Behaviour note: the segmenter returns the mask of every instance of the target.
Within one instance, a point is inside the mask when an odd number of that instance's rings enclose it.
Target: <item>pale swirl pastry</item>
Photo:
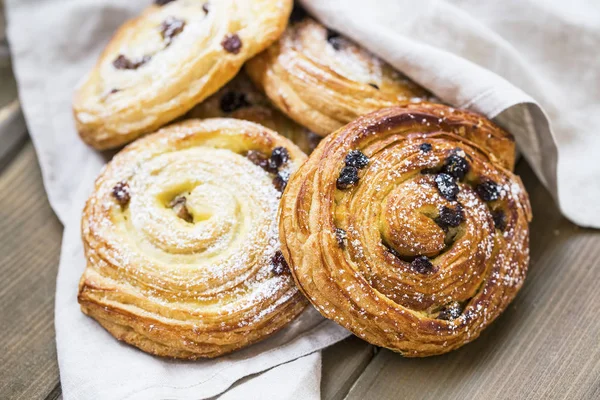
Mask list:
[[[87,267],[80,281],[78,300],[84,313],[94,318],[115,337],[150,353],[162,356],[190,359],[219,356],[258,341],[277,331],[300,314],[307,303],[295,286],[279,247],[277,216],[281,193],[289,177],[307,157],[294,144],[265,127],[246,121],[231,119],[209,119],[204,121],[192,120],[170,126],[131,144],[115,156],[96,181],[95,190],[87,202],[82,216],[82,231]]]
[[[104,149],[126,144],[142,134],[154,131],[168,122],[186,113],[195,105],[214,93],[237,74],[244,62],[267,47],[279,37],[285,28],[293,0],[157,0],[138,17],[121,26],[103,52],[98,62],[76,91],[73,106],[77,129],[85,142],[98,149]]]
[[[436,355],[455,349],[477,338],[483,329],[495,320],[515,296],[523,283],[529,260],[529,223],[531,216],[529,200],[521,181],[512,171],[514,160],[514,144],[511,136],[481,116],[439,105],[420,104],[384,109],[362,117],[324,139],[309,159],[291,179],[282,198],[280,228],[282,250],[300,289],[320,312],[369,342],[414,357]]]
[[[292,22],[279,41],[248,62],[245,69],[253,80],[279,108],[291,118],[321,136],[325,136],[361,115],[386,107],[427,98],[429,93],[395,70],[383,61],[337,33],[326,28],[312,19],[301,16],[297,18],[292,18]]]
[[[272,106],[271,102],[261,93],[249,79],[245,73],[242,72],[216,93],[192,109],[185,117],[190,118],[205,118],[226,117],[247,120],[258,123],[275,131],[293,141],[305,154],[309,154],[317,147],[321,137],[296,123]]]

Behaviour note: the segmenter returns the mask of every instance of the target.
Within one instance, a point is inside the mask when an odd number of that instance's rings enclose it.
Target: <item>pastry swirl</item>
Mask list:
[[[248,62],[245,69],[256,84],[262,89],[275,105],[295,121],[321,136],[325,136],[361,115],[386,107],[413,101],[418,101],[429,96],[428,92],[395,70],[391,66],[337,33],[328,29],[309,17],[305,17],[291,23],[278,42]]]
[[[514,144],[511,136],[481,116],[440,105],[418,104],[384,109],[362,117],[325,138],[288,184],[281,203],[280,237],[283,251],[299,288],[320,312],[369,342],[414,357],[436,355],[455,349],[471,341],[505,309],[522,285],[529,261],[529,223],[531,214],[528,196],[518,176],[513,174]]]
[[[265,95],[256,88],[245,73],[242,72],[216,93],[201,103],[195,106],[185,117],[190,118],[219,118],[226,117],[246,120],[258,123],[271,129],[286,137],[296,144],[305,154],[309,154],[317,147],[321,137],[296,123],[283,114],[272,105]]]
[[[237,74],[244,62],[274,42],[284,30],[292,7],[292,0],[221,0],[217,1],[189,0],[157,1],[140,15],[121,26],[103,52],[97,63],[76,91],[73,104],[74,115],[78,131],[85,142],[98,149],[106,149],[126,144],[142,134],[151,132],[189,111],[192,107],[214,93]]]
[[[114,336],[145,351],[156,355],[190,359],[219,356],[258,341],[280,329],[297,316],[307,304],[296,288],[280,249],[278,238],[277,214],[281,193],[289,176],[307,158],[294,144],[270,130],[252,122],[230,119],[209,119],[203,121],[191,120],[170,126],[131,144],[115,156],[96,181],[95,190],[87,202],[82,216],[82,231],[87,267],[81,279],[78,298],[83,312],[95,319]]]

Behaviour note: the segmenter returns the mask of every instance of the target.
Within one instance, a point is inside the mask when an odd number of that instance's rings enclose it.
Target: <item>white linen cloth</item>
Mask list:
[[[600,227],[600,156],[600,135],[595,131],[600,124],[600,2],[578,0],[507,0],[500,2],[469,0],[369,0],[303,0],[303,4],[324,23],[359,42],[450,104],[479,111],[507,127],[516,137],[522,153],[556,198],[564,214],[579,225]],[[193,362],[177,362],[153,357],[116,341],[97,324],[80,313],[76,300],[77,282],[85,266],[79,235],[80,212],[96,176],[108,156],[92,151],[77,138],[70,109],[73,88],[84,73],[91,67],[114,30],[151,1],[145,0],[7,0],[8,36],[25,116],[41,165],[50,203],[65,226],[56,297],[56,325],[58,356],[65,399],[198,399],[218,395],[245,376],[224,395],[223,399],[298,398],[319,398],[320,354],[314,352],[346,336],[348,332],[321,318],[311,309],[282,333],[247,349],[216,360]],[[271,368],[261,375],[248,377]]]

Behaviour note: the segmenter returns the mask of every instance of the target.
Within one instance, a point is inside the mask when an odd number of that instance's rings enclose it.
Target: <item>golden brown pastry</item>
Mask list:
[[[281,110],[294,120],[321,136],[325,136],[361,115],[383,108],[407,102],[418,101],[429,96],[427,92],[378,58],[337,33],[326,28],[311,18],[292,18],[292,22],[279,41],[248,62],[245,69],[253,80]]]
[[[226,117],[247,120],[258,123],[275,131],[293,141],[305,154],[310,154],[322,138],[294,122],[273,107],[270,101],[254,86],[245,73],[242,72],[216,93],[192,109],[185,117],[192,118],[205,118]]]
[[[475,339],[508,305],[523,284],[529,260],[528,222],[531,218],[529,200],[519,177],[513,174],[514,146],[511,136],[481,116],[439,105],[422,104],[384,109],[360,118],[325,138],[288,184],[281,203],[280,237],[283,251],[299,288],[320,312],[369,342],[414,357],[436,355],[455,349]]]
[[[157,0],[138,17],[127,22],[119,29],[103,52],[98,62],[76,91],[73,107],[78,131],[85,142],[98,149],[106,149],[127,143],[144,133],[152,132],[168,122],[184,114],[201,101],[215,92],[235,76],[245,61],[264,49],[279,37],[285,28],[293,0]]]
[[[187,359],[218,356],[239,349],[264,338],[280,329],[297,316],[307,304],[296,288],[280,249],[278,238],[277,214],[281,193],[290,174],[307,158],[293,143],[261,125],[236,119],[209,119],[204,121],[192,120],[170,126],[133,143],[116,155],[97,179],[94,192],[87,202],[82,219],[82,231],[87,267],[80,281],[78,300],[84,313],[94,318],[115,337],[152,354]]]

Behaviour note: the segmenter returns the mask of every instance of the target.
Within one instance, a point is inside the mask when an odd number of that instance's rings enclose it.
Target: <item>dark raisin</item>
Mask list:
[[[337,180],[336,185],[338,189],[345,189],[357,183],[359,179],[358,174],[358,168],[351,166],[343,167]]]
[[[113,66],[117,69],[134,69],[134,63],[126,57],[125,56],[121,54],[113,61]]]
[[[419,148],[422,152],[427,153],[432,150],[432,145],[429,143],[424,143],[420,145]]]
[[[326,37],[328,42],[335,50],[339,50],[342,48],[342,44],[343,40],[339,33],[336,32],[330,29],[327,29]]]
[[[202,9],[205,13],[206,14],[208,14],[210,9],[209,7],[209,3],[208,2],[203,4]]]
[[[480,198],[487,202],[497,200],[500,195],[500,189],[498,185],[491,180],[487,179],[481,182],[481,183],[477,185],[475,189]]]
[[[439,217],[434,220],[441,228],[446,229],[449,227],[457,227],[463,222],[464,218],[464,213],[462,208],[460,205],[453,209],[445,206],[444,205],[440,211]]]
[[[110,90],[109,94],[113,94],[119,92],[120,90],[121,89],[114,88]]]
[[[221,43],[222,47],[228,52],[234,54],[238,54],[240,50],[242,47],[242,42],[239,36],[235,33],[231,34],[227,34],[224,38]]]
[[[173,209],[173,210],[178,217],[190,223],[193,222],[193,217],[190,213],[186,205],[187,201],[186,197],[182,196],[178,196],[172,200],[169,205],[169,208]]]
[[[444,309],[438,314],[437,319],[446,320],[453,320],[459,317],[462,313],[462,308],[459,302],[452,302],[444,307]]]
[[[370,86],[378,90],[380,89],[379,86],[373,83],[369,83]]]
[[[155,0],[154,3],[155,4],[161,6],[165,5],[171,2],[176,1],[174,0]]]
[[[336,228],[335,230],[335,234],[338,245],[341,249],[344,249],[346,245],[347,235],[346,231],[340,228]]]
[[[122,181],[117,183],[114,187],[112,191],[112,195],[117,201],[121,206],[126,206],[129,202],[131,197],[128,183]]]
[[[506,219],[504,211],[501,209],[499,209],[492,212],[492,217],[494,222],[495,228],[501,230],[499,231],[504,231],[506,228]]]
[[[468,172],[470,167],[466,159],[462,156],[456,153],[449,156],[445,161],[442,171],[460,180],[463,179]]]
[[[292,12],[290,16],[290,22],[294,23],[299,22],[304,19],[307,15],[306,11],[305,10],[302,6],[297,3],[295,3],[293,7]]]
[[[269,170],[269,160],[265,154],[259,151],[253,150],[251,150],[247,152],[246,156],[251,162],[265,170]]]
[[[169,42],[176,36],[182,32],[184,28],[186,23],[182,20],[174,17],[168,17],[161,25],[161,36]]]
[[[283,147],[279,146],[274,148],[270,157],[269,162],[269,168],[275,171],[289,160],[289,153],[287,149]]]
[[[434,266],[426,256],[418,256],[410,264],[412,269],[421,274],[426,274],[434,271]]]
[[[220,107],[223,112],[229,113],[237,110],[243,108],[248,107],[251,105],[248,101],[245,93],[233,91],[228,91],[221,97],[220,102]]]
[[[452,176],[448,174],[444,173],[440,173],[436,175],[435,180],[436,185],[439,192],[444,198],[450,201],[455,201],[456,197],[459,192],[459,188],[456,182]]]
[[[144,56],[142,59],[133,61],[129,59],[125,56],[121,54],[113,61],[113,66],[117,69],[136,69],[151,60],[151,56]]]
[[[271,260],[271,269],[275,275],[281,275],[285,273],[289,272],[289,267],[281,251],[279,249],[274,255]]]
[[[283,192],[287,184],[289,178],[289,174],[282,171],[278,171],[274,178],[272,182],[275,187],[279,192]]]
[[[351,150],[345,158],[345,165],[352,166],[361,169],[367,166],[369,162],[369,158],[360,150]]]

